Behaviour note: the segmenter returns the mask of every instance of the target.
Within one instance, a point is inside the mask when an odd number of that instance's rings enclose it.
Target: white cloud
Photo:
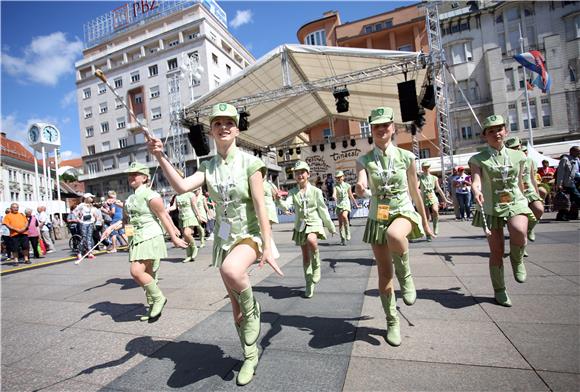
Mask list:
[[[42,118],[36,116],[25,121],[21,121],[17,119],[17,114],[12,114],[0,116],[0,130],[6,133],[7,138],[17,141],[27,148],[32,151],[28,145],[28,139],[27,135],[29,127],[34,123],[41,122],[48,123],[56,125],[59,129],[63,130],[62,124],[65,124],[71,120],[67,117],[66,117],[59,121],[59,119],[50,116]],[[80,156],[80,154],[72,151],[65,151],[61,154],[70,154],[70,156]]]
[[[64,150],[66,151],[61,151],[60,155],[61,159],[61,160],[65,160],[70,159],[74,157],[79,157],[80,155],[74,152],[69,150]]]
[[[252,23],[253,21],[253,14],[251,10],[237,10],[234,19],[230,22],[230,26],[234,28],[234,29],[239,27],[245,24]]]
[[[71,41],[67,40],[66,34],[62,32],[56,32],[49,35],[35,37],[28,46],[24,48],[22,57],[9,55],[3,47],[1,58],[2,66],[7,73],[22,80],[52,86],[56,85],[62,76],[74,72],[74,62],[81,54],[83,46],[82,42],[77,38]]]
[[[64,109],[69,108],[73,104],[75,108],[76,106],[76,90],[69,91],[71,92],[66,93],[64,97],[62,98],[60,103],[62,108]]]

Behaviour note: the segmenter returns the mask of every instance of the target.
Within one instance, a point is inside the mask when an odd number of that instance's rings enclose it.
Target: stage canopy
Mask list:
[[[380,106],[389,106],[395,110],[395,121],[400,122],[397,83],[415,78],[418,95],[427,75],[426,56],[422,53],[353,48],[298,45],[282,45],[273,50],[226,83],[209,92],[185,109],[186,118],[190,120],[199,117],[201,122],[208,123],[207,115],[214,104],[221,102],[231,103],[239,109],[244,107],[250,114],[249,120],[251,124],[249,130],[241,133],[241,139],[260,147],[276,146],[289,142],[297,135],[318,123],[332,117],[363,120],[367,118],[371,109]],[[348,87],[350,107],[348,112],[337,114],[333,90],[344,86]]]

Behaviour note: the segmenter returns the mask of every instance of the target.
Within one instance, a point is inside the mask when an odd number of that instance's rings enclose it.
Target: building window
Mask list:
[[[103,159],[102,162],[103,170],[106,171],[114,169],[114,158],[106,158],[108,159]],[[109,149],[105,150],[103,151],[109,151]],[[103,148],[104,146],[104,145],[106,143],[103,143]],[[106,142],[108,145],[109,143],[110,142]]]
[[[577,80],[577,69],[576,67],[577,63],[577,59],[570,59],[568,65],[568,67],[570,82],[576,82]]]
[[[501,48],[502,54],[503,55],[505,55],[507,53],[506,44],[505,35],[504,31],[497,33],[498,43],[499,47]]]
[[[128,143],[128,139],[126,138],[121,138],[118,140],[119,146],[119,148],[126,148]]]
[[[87,119],[92,117],[92,108],[90,107],[86,107],[88,108],[84,108],[84,118]]]
[[[118,117],[116,121],[117,125],[117,129],[122,129],[126,127],[126,122],[125,117],[120,117],[119,119]]]
[[[406,51],[410,52],[413,51],[413,46],[410,44],[406,45],[404,45],[398,48],[398,51]]]
[[[515,88],[514,77],[514,73],[513,68],[508,68],[510,69],[505,69],[505,75],[506,87],[507,91],[513,91]]]
[[[101,129],[101,133],[105,133],[109,132],[109,123],[107,122],[102,122],[100,125]]]
[[[360,129],[360,133],[362,138],[366,138],[371,136],[371,131],[369,123],[366,121],[363,121],[359,122]]]
[[[323,131],[323,135],[325,143],[329,142],[330,140],[333,136],[332,130],[329,128],[325,128]]]
[[[506,15],[508,22],[513,21],[520,19],[520,11],[519,6],[517,6],[507,10]]]
[[[228,76],[231,76],[231,68],[230,66],[226,64],[226,72]]]
[[[375,31],[379,31],[383,29],[383,25],[382,22],[381,22],[374,24],[374,29]]]
[[[102,115],[102,113],[106,113],[108,110],[107,104],[105,101],[104,103],[100,103],[99,106],[99,111]]]
[[[168,45],[169,47],[173,47],[178,45],[179,44],[179,40],[177,38],[176,40],[170,41]]]
[[[153,65],[148,67],[149,73],[149,77],[157,76],[158,74],[158,68],[157,64]]]
[[[123,84],[122,82],[122,78],[118,78],[114,80],[115,89],[116,88],[121,88]]]
[[[212,60],[213,64],[217,66],[218,64],[218,57],[217,55],[212,53]]]
[[[87,170],[89,174],[94,174],[98,172],[98,163],[97,161],[93,161],[91,162],[87,162]],[[94,153],[94,146],[91,146],[89,147],[93,147],[93,155]]]
[[[87,88],[83,89],[83,98],[86,99],[90,98],[91,96],[91,90],[90,88]]]
[[[319,30],[309,34],[305,37],[305,44],[310,45],[326,46],[326,35],[325,30]],[[371,29],[372,31],[372,25],[371,27],[370,25]]]
[[[451,46],[451,62],[453,65],[467,62],[472,61],[471,42],[463,42]]]
[[[94,145],[91,145],[87,146],[87,155],[95,155],[96,151],[95,152],[95,147]]]
[[[104,141],[106,142],[102,142],[101,149],[102,152],[106,152],[110,150],[110,141]],[[103,165],[104,167],[104,164]]]
[[[580,38],[580,15],[576,15],[576,16],[572,18],[572,17],[568,18],[565,23],[566,31],[566,39],[568,40],[572,40],[578,38]]]
[[[384,28],[387,29],[392,27],[393,25],[393,20],[391,19],[384,21]]]
[[[98,86],[98,90],[99,94],[103,94],[106,93],[107,89],[106,88],[106,84],[104,83],[99,83]]]
[[[469,140],[473,138],[472,127],[469,125],[465,126],[462,126],[461,129],[461,135],[462,139],[467,140]]]
[[[526,80],[525,80],[523,67],[518,67],[518,71],[519,87],[520,89],[524,89],[526,86]]]
[[[140,76],[139,71],[133,71],[135,72],[131,72],[130,77],[131,77],[131,81],[132,83],[136,83],[140,81]]]
[[[420,149],[419,155],[420,159],[423,159],[430,158],[430,152],[429,148],[424,148],[426,149]]]
[[[86,127],[86,137],[93,137],[94,135],[94,127],[92,126],[88,126],[90,127]]]
[[[220,87],[221,82],[220,78],[216,75],[214,75],[214,87],[216,87],[216,89],[219,85]]]
[[[509,31],[508,34],[509,46],[510,44],[509,50],[513,52],[515,54],[516,51],[520,51],[520,38],[519,27],[517,26],[512,26]]]
[[[142,104],[143,100],[143,98],[141,94],[136,94],[134,100],[135,98],[135,103],[138,104]]]
[[[160,96],[159,86],[154,86],[150,88],[150,98],[156,98]]]
[[[495,21],[496,24],[502,24],[503,22],[503,14],[500,14],[496,16]]]
[[[122,101],[119,99],[115,99],[115,108],[118,109],[122,108],[123,106]]]
[[[190,33],[192,34],[188,34],[188,39],[191,40],[197,38],[199,35],[199,33]]]
[[[161,108],[159,107],[155,108],[152,108],[151,111],[151,115],[152,119],[160,119],[162,116],[161,112]]]
[[[533,128],[537,128],[536,108],[536,104],[535,99],[530,99],[529,102],[530,107],[529,109],[531,117],[531,127]],[[528,112],[525,99],[521,102],[522,106],[522,113],[524,121],[524,128],[528,130]]]
[[[551,125],[551,108],[549,98],[542,98],[541,101],[542,120],[544,128],[545,127],[550,127]]]
[[[509,127],[510,131],[515,132],[519,130],[519,122],[518,117],[517,108],[515,103],[513,103],[508,105],[508,119]]]
[[[161,139],[163,136],[163,129],[159,128],[153,130],[152,133],[154,136],[155,137]]]
[[[174,59],[169,59],[167,62],[168,66],[168,70],[170,71],[178,68],[178,65],[177,58],[172,58]]]
[[[372,25],[368,25],[364,27],[364,30],[365,34],[368,34],[373,32],[373,28]]]

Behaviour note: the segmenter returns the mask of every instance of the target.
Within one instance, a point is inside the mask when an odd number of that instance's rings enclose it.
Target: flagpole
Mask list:
[[[526,69],[522,66],[523,73],[524,79],[524,84],[526,103],[528,119],[528,124],[529,142],[528,142],[533,148],[533,132],[531,122],[531,112],[529,99],[529,95],[528,91]],[[521,53],[524,53],[524,39],[523,39],[521,23],[519,23],[520,47]]]

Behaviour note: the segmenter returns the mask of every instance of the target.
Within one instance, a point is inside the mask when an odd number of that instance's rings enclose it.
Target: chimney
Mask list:
[[[4,137],[5,138],[6,137],[6,133],[4,132],[0,132],[0,136]]]
[[[331,11],[327,11],[323,13],[323,16],[326,17],[332,16],[337,14],[337,11],[333,10],[329,10]]]

